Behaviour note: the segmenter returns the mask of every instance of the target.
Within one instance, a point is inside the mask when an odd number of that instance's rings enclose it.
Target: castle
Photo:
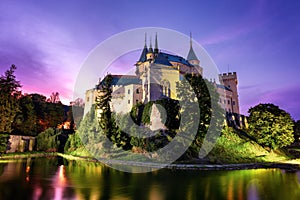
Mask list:
[[[136,68],[135,75],[112,75],[112,95],[111,110],[117,113],[126,113],[130,112],[131,108],[139,102],[144,103],[162,98],[167,98],[177,99],[176,88],[176,82],[182,80],[184,75],[187,74],[199,75],[203,76],[203,69],[200,64],[200,61],[193,49],[192,39],[190,36],[190,48],[186,58],[176,55],[174,55],[160,51],[158,47],[158,39],[156,33],[155,38],[154,50],[151,41],[148,49],[146,34],[145,37],[145,43],[139,59],[135,64]],[[215,82],[213,82],[220,97],[219,102],[220,106],[228,113],[240,114],[239,105],[238,91],[237,89],[238,81],[236,72],[228,73],[219,74],[220,85]],[[95,102],[97,94],[97,85],[96,87],[86,91],[84,115],[87,113]]]

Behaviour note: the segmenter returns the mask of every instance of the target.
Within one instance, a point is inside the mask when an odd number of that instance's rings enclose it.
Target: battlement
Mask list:
[[[236,72],[230,72],[226,73],[220,74],[218,75],[222,77],[227,77],[236,76],[237,75]]]
[[[221,82],[222,81],[232,79],[237,79],[237,73],[235,72],[229,72],[227,73],[219,74],[219,78]]]

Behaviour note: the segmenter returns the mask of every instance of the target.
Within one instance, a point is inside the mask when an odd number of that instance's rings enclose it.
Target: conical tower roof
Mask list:
[[[138,62],[145,62],[146,60],[146,56],[148,52],[147,43],[146,45],[147,41],[147,36],[145,32],[145,43],[142,53]]]
[[[154,53],[158,54],[157,53],[159,52],[158,45],[157,33],[156,32],[155,39],[155,44]]]
[[[198,60],[198,59],[193,49],[192,44],[192,36],[190,32],[190,48],[187,58],[188,62],[190,60]]]

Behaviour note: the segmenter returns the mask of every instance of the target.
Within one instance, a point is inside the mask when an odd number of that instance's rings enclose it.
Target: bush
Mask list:
[[[260,104],[248,110],[249,114],[250,112],[248,123],[249,121],[249,133],[256,139],[257,143],[269,148],[274,149],[284,147],[291,144],[294,140],[293,129],[294,123],[289,113],[288,113],[276,106],[272,104]]]

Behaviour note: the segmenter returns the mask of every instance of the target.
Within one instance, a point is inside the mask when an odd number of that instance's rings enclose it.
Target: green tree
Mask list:
[[[272,104],[261,104],[249,109],[248,113],[250,113],[248,121],[249,125],[249,132],[257,141],[260,144],[271,149],[275,149],[283,147],[289,145],[294,141],[293,130],[294,123],[289,113]]]
[[[24,95],[19,98],[19,105],[20,109],[15,118],[13,125],[14,130],[13,131],[14,134],[30,135],[33,136],[37,135],[36,125],[37,121],[37,117],[34,109],[34,105],[32,100],[30,96],[28,95]]]
[[[132,148],[131,144],[130,143],[130,137],[116,126],[115,120],[112,114],[110,107],[111,98],[112,90],[111,85],[112,87],[112,77],[111,75],[107,75],[101,82],[98,86],[99,92],[100,94],[98,98],[97,96],[96,103],[96,108],[98,120],[101,129],[101,133],[103,134],[112,142],[118,147],[122,147],[123,149],[128,150]]]
[[[206,137],[207,140],[212,142],[217,139],[214,138],[214,134],[207,135],[209,128],[212,133],[221,131],[224,121],[224,112],[222,108],[218,105],[219,96],[213,84],[210,82],[204,79],[200,75],[196,76],[190,75],[192,74],[187,74],[182,81],[177,83],[177,95],[180,100],[182,109],[181,119],[184,123],[181,128],[181,131],[188,133],[197,130],[196,136],[193,139],[193,141],[186,153],[181,157],[185,159],[188,158],[198,158],[200,150],[202,146],[203,140]],[[199,107],[200,113],[195,112],[195,105]],[[199,119],[199,121],[195,123],[195,119]],[[209,126],[213,123],[213,127]],[[211,109],[215,109],[214,111]]]
[[[298,121],[294,122],[294,138],[296,143],[300,142],[300,120],[296,120]]]
[[[40,94],[29,94],[28,96],[30,97],[34,106],[34,112],[36,116],[35,119],[36,120],[35,125],[35,130],[36,134],[37,134],[44,131],[48,128],[52,127],[53,128],[57,127],[57,125],[62,123],[67,117],[64,111],[64,105],[60,102],[55,103],[49,102],[48,102],[46,97]]]
[[[12,133],[12,125],[15,117],[19,109],[18,100],[20,93],[19,88],[21,87],[20,82],[16,80],[15,71],[17,66],[13,65],[12,65],[9,70],[6,71],[5,74],[0,77],[0,132],[0,153],[5,151],[6,149],[8,134]]]
[[[112,91],[111,87],[112,81],[112,77],[111,75],[107,75],[101,82],[98,87],[100,95],[96,99],[96,107],[97,111],[99,114],[98,118],[99,120],[99,124],[102,130],[104,135],[106,135],[110,139],[115,131],[114,126],[114,122],[112,118],[112,113],[110,107],[111,98]]]
[[[51,128],[49,128],[39,134],[37,137],[37,150],[42,151],[57,151],[59,144],[57,137],[60,133],[58,133],[58,130]]]

